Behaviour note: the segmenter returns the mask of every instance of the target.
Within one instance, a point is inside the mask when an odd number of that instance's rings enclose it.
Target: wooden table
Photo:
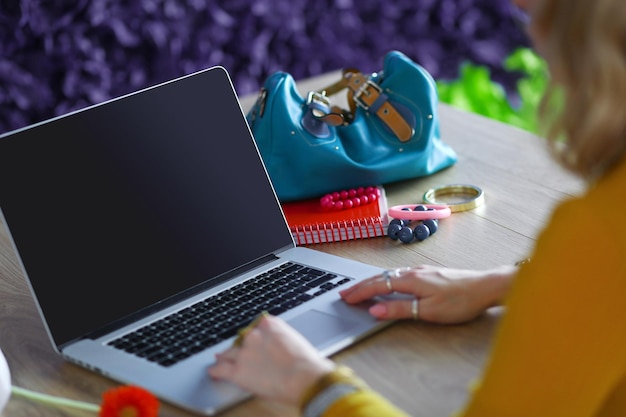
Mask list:
[[[363,240],[315,245],[317,249],[385,267],[408,266],[426,263],[465,268],[487,268],[502,264],[511,264],[527,256],[557,201],[582,191],[582,183],[561,170],[545,151],[543,140],[521,130],[440,104],[442,138],[458,152],[459,160],[453,167],[429,177],[386,185],[390,205],[418,203],[426,190],[435,186],[452,183],[468,183],[480,186],[485,192],[485,205],[470,211],[456,214],[441,222],[438,234],[423,242],[405,245],[383,237]],[[410,321],[399,322],[336,355],[335,359],[352,367],[374,388],[414,416],[443,417],[462,406],[467,397],[466,386],[482,369],[501,310],[494,308],[475,321],[461,325],[440,326]],[[9,364],[14,384],[47,393],[98,403],[102,392],[117,385],[115,382],[63,361],[52,349],[4,229],[0,225],[0,345]],[[296,416],[296,410],[256,399],[252,399],[224,413],[224,417],[251,416]],[[41,406],[13,398],[2,416],[88,416],[93,414]],[[329,84],[337,78],[338,72],[298,83],[302,92]],[[161,416],[189,416],[193,415],[164,403]],[[243,97],[243,109],[248,110],[256,97]]]

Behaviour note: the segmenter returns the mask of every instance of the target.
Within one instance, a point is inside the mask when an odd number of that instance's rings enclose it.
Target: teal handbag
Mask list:
[[[383,71],[367,75],[352,69],[344,70],[340,80],[326,88],[311,92],[305,97],[301,96],[291,75],[285,72],[276,72],[267,78],[255,104],[247,113],[246,117],[278,197],[282,202],[321,196],[334,191],[362,186],[377,185],[429,175],[454,164],[458,160],[455,152],[441,140],[437,109],[438,97],[434,80],[426,70],[397,50],[385,54]],[[343,90],[347,91],[347,109],[332,105],[330,96]]]

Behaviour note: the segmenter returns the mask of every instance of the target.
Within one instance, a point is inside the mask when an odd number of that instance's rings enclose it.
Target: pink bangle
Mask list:
[[[420,211],[415,211],[413,210],[416,204],[408,204],[406,205],[400,205],[391,207],[388,211],[389,216],[397,219],[406,220],[417,220],[438,219],[442,219],[450,216],[451,210],[449,206],[445,205],[421,204],[429,209],[433,209],[434,210]],[[406,208],[411,210],[402,210]]]

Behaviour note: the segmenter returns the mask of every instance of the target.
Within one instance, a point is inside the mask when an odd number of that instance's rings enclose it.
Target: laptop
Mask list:
[[[379,268],[295,245],[228,74],[223,67],[214,67],[186,76],[0,136],[0,210],[52,344],[65,359],[122,383],[142,386],[167,402],[202,415],[213,415],[251,396],[231,383],[212,381],[205,369],[214,362],[214,355],[231,345],[239,329],[264,310],[283,318],[328,356],[391,323],[372,319],[364,306],[350,306],[341,301],[336,291],[381,272]]]

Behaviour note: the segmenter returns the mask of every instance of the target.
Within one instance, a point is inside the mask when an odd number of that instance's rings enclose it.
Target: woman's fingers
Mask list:
[[[381,274],[362,281],[349,288],[340,291],[341,297],[348,302],[359,302],[373,297],[377,295],[388,294],[392,292],[388,287],[387,281]]]
[[[393,270],[389,270],[382,274],[364,280],[340,292],[342,299],[349,303],[356,303],[370,299],[376,296],[385,295],[395,292],[410,294],[414,294],[416,289],[414,288],[416,283],[409,268],[400,268]]]
[[[231,360],[226,360],[219,355],[215,364],[208,368],[208,372],[211,377],[215,379],[223,379],[232,380],[235,370],[235,363]]]
[[[261,341],[262,337],[260,327],[266,328],[266,324],[260,323],[266,320],[264,316],[260,316],[259,320],[255,323],[254,327],[250,327],[246,329],[245,337],[243,337],[239,345],[234,345],[222,352],[216,354],[216,363],[212,366],[208,368],[209,375],[216,379],[226,379],[234,381],[237,381],[237,371],[236,362],[238,358],[242,353],[242,347],[248,347],[255,351],[255,345],[258,345]]]
[[[334,365],[332,361],[322,356],[303,336],[281,319],[271,316],[262,318],[244,331],[240,341],[237,345],[229,348],[221,354],[216,355],[216,363],[207,368],[209,375],[216,379],[230,381],[259,396],[295,405],[306,389],[316,380],[334,369]]]
[[[405,300],[396,300],[380,302],[370,307],[369,311],[372,316],[381,319],[417,319],[419,314],[418,307],[420,302],[415,299],[409,299]]]

